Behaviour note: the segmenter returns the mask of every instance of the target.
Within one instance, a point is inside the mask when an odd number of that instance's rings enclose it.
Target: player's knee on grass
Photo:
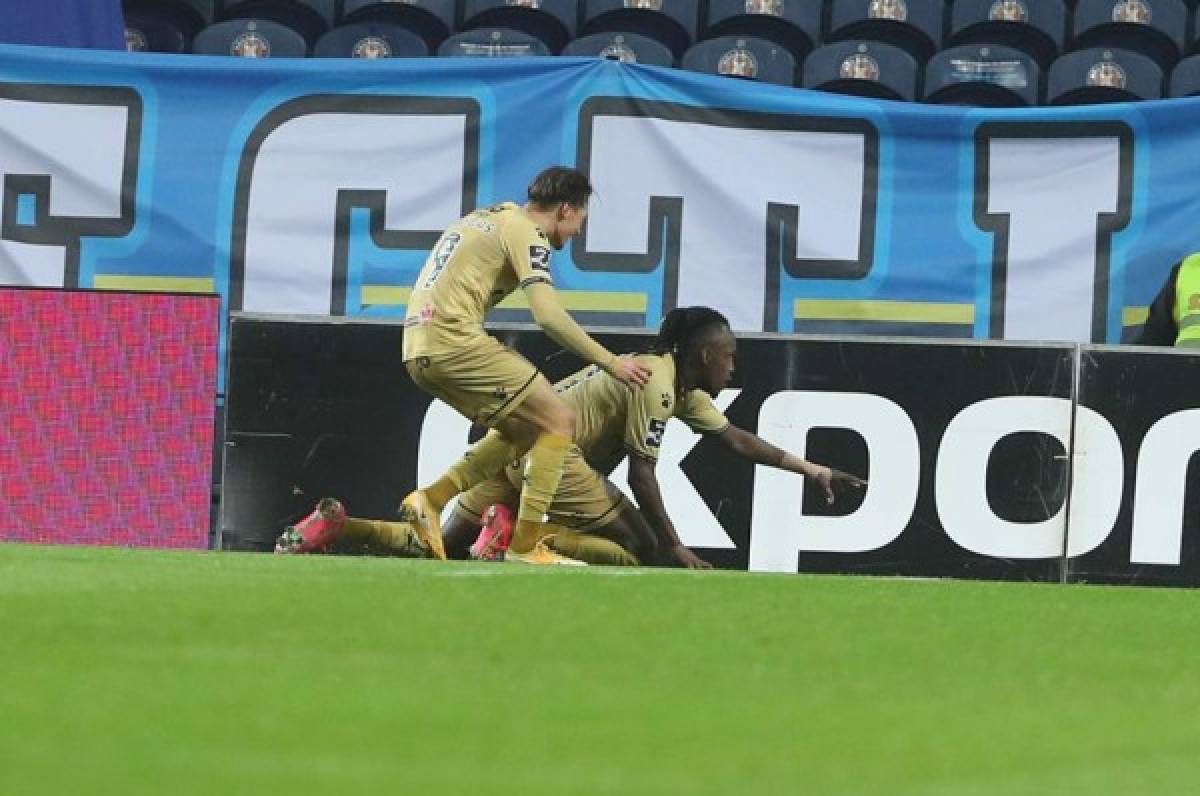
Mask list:
[[[595,531],[596,535],[609,539],[629,551],[640,561],[646,564],[652,564],[658,560],[660,553],[658,541],[652,530],[634,507],[628,506],[612,523]]]

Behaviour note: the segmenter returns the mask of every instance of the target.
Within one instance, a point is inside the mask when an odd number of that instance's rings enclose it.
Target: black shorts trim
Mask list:
[[[598,517],[588,522],[589,532],[597,530],[603,527],[617,509],[621,508],[624,504],[625,500],[623,496],[619,495],[608,509]]]

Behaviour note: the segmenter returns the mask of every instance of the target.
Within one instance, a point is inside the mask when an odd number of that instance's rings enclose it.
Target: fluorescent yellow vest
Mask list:
[[[1200,347],[1200,252],[1185,258],[1180,266],[1175,285],[1176,295],[1174,315],[1178,332],[1175,345],[1183,347]]]

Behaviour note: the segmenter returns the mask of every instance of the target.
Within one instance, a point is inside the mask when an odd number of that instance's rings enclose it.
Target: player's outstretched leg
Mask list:
[[[421,539],[415,523],[410,520],[396,522],[382,520],[347,517],[342,530],[341,538],[347,541],[356,542],[386,548],[396,555],[411,558],[428,558],[432,556],[432,551]]]
[[[276,541],[275,553],[299,553],[322,552],[341,535],[346,519],[345,507],[336,498],[326,497],[320,500],[312,512],[295,525],[287,527]]]
[[[544,538],[544,543],[558,553],[575,560],[582,561],[590,565],[615,566],[639,566],[639,560],[616,543],[608,539],[588,534],[584,534],[564,529],[555,531]]]

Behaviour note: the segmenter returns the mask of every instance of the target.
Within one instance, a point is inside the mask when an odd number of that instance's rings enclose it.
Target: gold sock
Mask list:
[[[537,439],[527,457],[519,509],[511,547],[516,552],[521,553],[530,551],[541,536],[545,535],[545,516],[561,481],[564,459],[572,443],[571,437],[553,433],[543,433]]]
[[[622,566],[639,566],[639,560],[623,548],[610,540],[595,536],[569,531],[553,530],[547,541],[547,545],[560,554],[593,565]]]
[[[519,457],[520,451],[498,432],[492,430],[480,440],[440,478],[428,487],[422,490],[438,512],[456,496],[502,472],[505,466]]]
[[[348,517],[343,526],[341,538],[362,544],[377,544],[399,552],[407,552],[411,554],[414,550],[415,530],[410,523],[375,520]]]
[[[434,510],[440,513],[447,503],[463,491],[448,472],[431,485],[421,490],[433,506]]]

